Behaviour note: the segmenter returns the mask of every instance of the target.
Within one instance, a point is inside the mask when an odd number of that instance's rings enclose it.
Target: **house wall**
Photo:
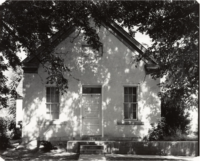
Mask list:
[[[23,102],[22,98],[18,99],[16,101],[16,127],[19,127],[18,123],[20,122],[18,121],[22,121],[23,117],[22,108]]]
[[[23,79],[21,79],[16,89],[16,91],[18,95],[17,99],[16,100],[16,127],[20,127],[19,124],[19,122],[23,120],[23,114],[22,110],[23,112],[22,106],[23,108]]]
[[[153,80],[150,76],[145,74],[144,67],[144,63],[141,61],[135,68],[134,57],[138,54],[135,50],[131,50],[125,45],[109,31],[103,27],[99,30],[100,39],[103,44],[103,56],[99,58],[89,59],[83,57],[82,46],[85,42],[81,33],[78,38],[73,39],[77,35],[78,31],[72,34],[58,45],[53,52],[64,58],[67,65],[71,70],[70,74],[65,72],[65,77],[69,79],[68,92],[60,96],[60,111],[59,120],[52,122],[46,120],[46,103],[45,93],[46,81],[45,79],[47,75],[41,65],[38,70],[38,74],[24,74],[24,94],[23,109],[24,113],[23,132],[23,136],[24,140],[31,141],[30,137],[32,139],[40,137],[48,139],[54,137],[58,137],[79,138],[81,135],[81,107],[82,85],[102,85],[102,135],[105,137],[141,137],[141,138],[147,134],[151,123],[157,122],[160,118],[160,101],[157,95],[159,88],[157,85],[160,80]],[[124,102],[123,90],[125,85],[138,85],[139,89],[138,98],[138,118],[144,125],[118,125],[117,122],[123,121],[123,100]]]

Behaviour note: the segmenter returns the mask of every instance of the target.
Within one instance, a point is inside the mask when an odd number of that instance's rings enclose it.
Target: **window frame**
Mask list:
[[[104,56],[103,55],[103,44],[101,45],[98,51],[95,50],[92,46],[92,45],[87,44],[83,44],[82,43],[81,48],[83,55],[83,57],[89,57],[89,55],[88,55],[84,52],[84,48],[87,47],[91,48],[91,50],[93,50],[95,54],[95,56],[96,58]],[[96,52],[97,52],[97,53],[96,54]]]
[[[124,85],[123,88],[123,119],[126,121],[138,121],[138,96],[139,90],[138,92],[139,88],[139,84],[132,84],[130,85]],[[136,102],[130,102],[130,104],[135,104],[136,106],[136,118],[125,118],[125,104],[127,104],[127,102],[125,102],[125,88],[136,88]],[[129,93],[128,94],[129,96]]]
[[[60,90],[58,89],[58,102],[47,102],[47,88],[57,88],[59,88],[54,85],[46,85],[45,90],[45,95],[46,103],[45,101],[46,107],[46,113],[45,111],[46,119],[49,120],[53,120],[51,121],[55,120],[59,120],[60,114]],[[58,110],[58,118],[54,119],[53,118],[51,112],[52,114],[51,110],[52,111],[50,108],[50,113],[51,114],[47,114],[47,105],[52,105],[52,104],[57,106]],[[49,116],[50,115],[50,118]]]

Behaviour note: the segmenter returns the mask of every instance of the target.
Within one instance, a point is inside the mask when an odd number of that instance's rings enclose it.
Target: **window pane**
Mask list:
[[[47,94],[46,97],[46,102],[51,102],[50,98],[50,94]]]
[[[52,113],[52,119],[58,119],[59,117],[59,113],[58,112],[56,113]]]
[[[51,87],[51,102],[55,102],[55,87]]]
[[[47,113],[50,113],[50,106],[52,105],[48,104],[46,106],[47,108],[46,109]]]
[[[134,87],[132,89],[132,93],[135,94],[136,94],[137,89],[136,91],[136,89],[138,88]]]
[[[55,102],[59,102],[59,89],[57,87],[55,91],[56,92],[55,95]]]
[[[124,90],[124,94],[128,94],[128,87],[125,87]]]
[[[125,119],[129,119],[129,113],[128,110],[129,112],[128,105],[126,102],[124,105],[124,117]]]
[[[133,112],[133,119],[136,119],[136,112]]]
[[[46,101],[49,102],[50,102],[51,98],[50,97],[50,88],[48,86],[46,89]]]
[[[132,104],[129,104],[129,119],[133,119],[133,113]]]
[[[129,87],[129,94],[132,94],[132,87]]]
[[[50,93],[51,91],[51,95],[53,95],[55,92],[55,87],[50,87],[51,89]]]
[[[136,104],[131,104],[131,107],[133,111],[136,111]]]
[[[46,94],[50,95],[50,87],[47,87],[46,90]]]
[[[129,98],[128,100],[129,96],[130,95],[124,95],[124,102],[129,102]]]
[[[51,111],[52,113],[57,112],[58,112],[58,108],[59,109],[57,104],[52,104],[51,107]]]
[[[133,101],[134,102],[138,101],[137,100],[136,95],[132,95]]]
[[[56,94],[55,97],[55,102],[59,102],[59,94]]]
[[[51,102],[54,103],[55,101],[55,94],[51,94]]]
[[[129,102],[133,102],[133,98],[132,95],[129,95]]]
[[[132,118],[135,119],[136,119],[136,104],[132,104],[131,106],[132,110]]]

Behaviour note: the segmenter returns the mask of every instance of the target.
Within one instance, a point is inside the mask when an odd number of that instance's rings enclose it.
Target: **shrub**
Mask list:
[[[188,109],[183,96],[184,96],[184,88],[180,88],[182,89],[175,89],[165,93],[161,94],[161,114],[162,118],[160,122],[159,121],[157,125],[152,125],[152,129],[149,131],[149,135],[144,139],[153,140],[162,140],[171,139],[173,138],[178,140],[185,139],[189,133],[189,128],[190,122],[189,113],[184,109]]]
[[[4,150],[8,147],[9,143],[9,138],[8,129],[10,122],[7,118],[4,118],[0,117],[0,149],[3,150]]]
[[[44,146],[42,149],[43,152],[48,152],[52,150],[53,149],[55,148],[53,146],[50,142],[46,141],[41,141],[41,143],[40,144]]]
[[[189,137],[187,132],[183,131],[182,130],[182,129],[178,127],[174,128],[173,125],[171,128],[170,124],[167,123],[166,119],[162,117],[161,121],[158,122],[158,124],[152,124],[152,128],[149,132],[148,136],[144,137],[144,140],[147,141],[147,140],[150,141],[196,141],[198,140],[198,136]]]
[[[10,127],[9,130],[11,130],[10,139],[15,139],[13,140],[20,139],[21,139],[22,133],[22,121],[19,121],[18,124],[20,127],[16,127],[16,126],[15,122],[12,122]]]

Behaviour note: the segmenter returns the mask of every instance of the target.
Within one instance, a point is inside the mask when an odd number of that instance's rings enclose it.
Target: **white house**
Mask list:
[[[70,75],[66,73],[65,76],[68,80],[68,92],[62,95],[55,85],[46,83],[46,78],[48,75],[34,57],[29,57],[24,60],[23,91],[23,137],[25,143],[36,139],[44,139],[49,140],[53,139],[68,140],[74,139],[79,140],[93,137],[97,139],[108,139],[112,140],[123,139],[137,140],[147,135],[152,123],[157,122],[161,117],[161,109],[159,97],[157,95],[159,91],[158,83],[159,79],[155,80],[151,78],[150,73],[157,69],[155,61],[151,58],[140,61],[137,67],[133,59],[139,54],[143,54],[145,48],[115,23],[103,24],[98,32],[101,41],[103,45],[98,53],[89,45],[84,41],[82,33],[76,38],[78,32],[73,26],[61,31],[54,36],[47,45],[40,48],[38,52],[48,51],[59,55],[64,58],[66,64],[71,70]]]

